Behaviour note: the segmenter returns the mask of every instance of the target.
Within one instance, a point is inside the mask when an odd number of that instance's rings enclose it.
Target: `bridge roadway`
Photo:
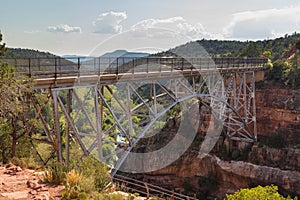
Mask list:
[[[103,57],[94,58],[75,58],[67,60],[62,58],[39,58],[17,59],[0,59],[7,62],[16,69],[16,72],[34,78],[35,88],[63,87],[67,87],[75,85],[110,84],[121,82],[148,80],[154,80],[170,78],[195,76],[218,72],[222,74],[233,73],[231,72],[255,71],[258,75],[254,76],[260,80],[263,74],[257,72],[262,71],[267,63],[267,59],[263,58],[193,58],[156,57],[136,58],[107,58]]]

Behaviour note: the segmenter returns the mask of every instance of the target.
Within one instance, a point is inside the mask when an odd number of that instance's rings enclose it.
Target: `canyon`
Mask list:
[[[222,135],[211,153],[201,159],[199,156],[199,147],[203,137],[203,133],[208,124],[209,116],[209,110],[201,108],[200,118],[202,126],[198,127],[198,134],[199,138],[192,145],[176,162],[162,169],[156,171],[143,174],[130,174],[132,177],[173,190],[189,194],[196,194],[198,198],[222,199],[227,193],[233,193],[241,188],[251,187],[259,185],[269,185],[274,184],[278,186],[281,193],[293,195],[300,195],[300,90],[293,90],[270,84],[266,84],[261,88],[257,88],[256,93],[257,116],[258,141],[255,145],[240,144],[229,141]],[[172,138],[176,131],[176,123],[178,127],[178,119],[171,119],[168,123],[165,131],[164,140]],[[144,141],[144,146],[137,151],[150,151],[158,147],[153,142]]]

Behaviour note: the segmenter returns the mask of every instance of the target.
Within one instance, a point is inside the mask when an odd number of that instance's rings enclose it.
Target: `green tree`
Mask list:
[[[299,51],[300,49],[300,39],[296,44],[296,47]]]
[[[254,200],[292,200],[294,199],[288,196],[287,198],[286,198],[279,194],[278,191],[278,187],[273,185],[269,186],[261,187],[263,186],[258,186],[254,188],[248,189],[250,188],[244,189],[242,189],[233,194],[227,195],[226,196],[225,200],[249,200],[253,199]],[[294,200],[297,200],[297,197],[295,197]]]
[[[6,50],[5,43],[2,43],[2,35],[0,30],[0,56],[4,54]]]
[[[272,55],[271,51],[264,51],[263,54],[264,56],[270,60],[271,60],[272,56]]]
[[[293,88],[294,89],[299,89],[300,87],[300,67],[298,63],[300,63],[299,60],[300,59],[299,54],[297,51],[295,55],[291,60],[290,65],[290,67],[286,74],[287,84]]]
[[[16,77],[15,73],[13,68],[9,67],[7,63],[2,63],[0,69],[0,132],[1,138],[0,142],[2,162],[7,162],[11,158],[16,156],[17,152],[17,143],[24,143],[24,141],[21,141],[33,131],[34,125],[33,121],[31,121],[29,116],[30,110],[29,97],[33,92],[33,88],[31,80],[25,77]],[[25,152],[24,149],[19,152]]]
[[[286,78],[286,73],[289,68],[288,64],[286,62],[279,60],[274,62],[272,67],[270,69],[268,76],[268,80],[272,80],[279,83],[284,83]]]
[[[262,54],[262,49],[255,43],[253,42],[251,43],[243,49],[240,55],[242,57],[260,57]]]

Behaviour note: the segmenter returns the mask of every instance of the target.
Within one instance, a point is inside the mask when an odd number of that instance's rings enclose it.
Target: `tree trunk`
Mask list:
[[[11,154],[11,158],[14,158],[16,155],[16,148],[18,140],[17,135],[17,119],[13,118],[12,121],[12,134],[11,132],[12,139]]]

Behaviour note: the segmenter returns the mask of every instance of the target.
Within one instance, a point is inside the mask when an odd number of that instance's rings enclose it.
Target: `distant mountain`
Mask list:
[[[137,58],[142,57],[146,57],[150,55],[149,53],[135,52],[129,52],[125,50],[117,50],[115,51],[106,53],[101,56],[102,57],[111,57],[115,58],[120,57],[126,57],[130,58],[133,57]]]
[[[75,55],[66,55],[60,56],[63,58],[68,59],[81,58],[85,58],[89,56],[78,55],[74,54]]]

